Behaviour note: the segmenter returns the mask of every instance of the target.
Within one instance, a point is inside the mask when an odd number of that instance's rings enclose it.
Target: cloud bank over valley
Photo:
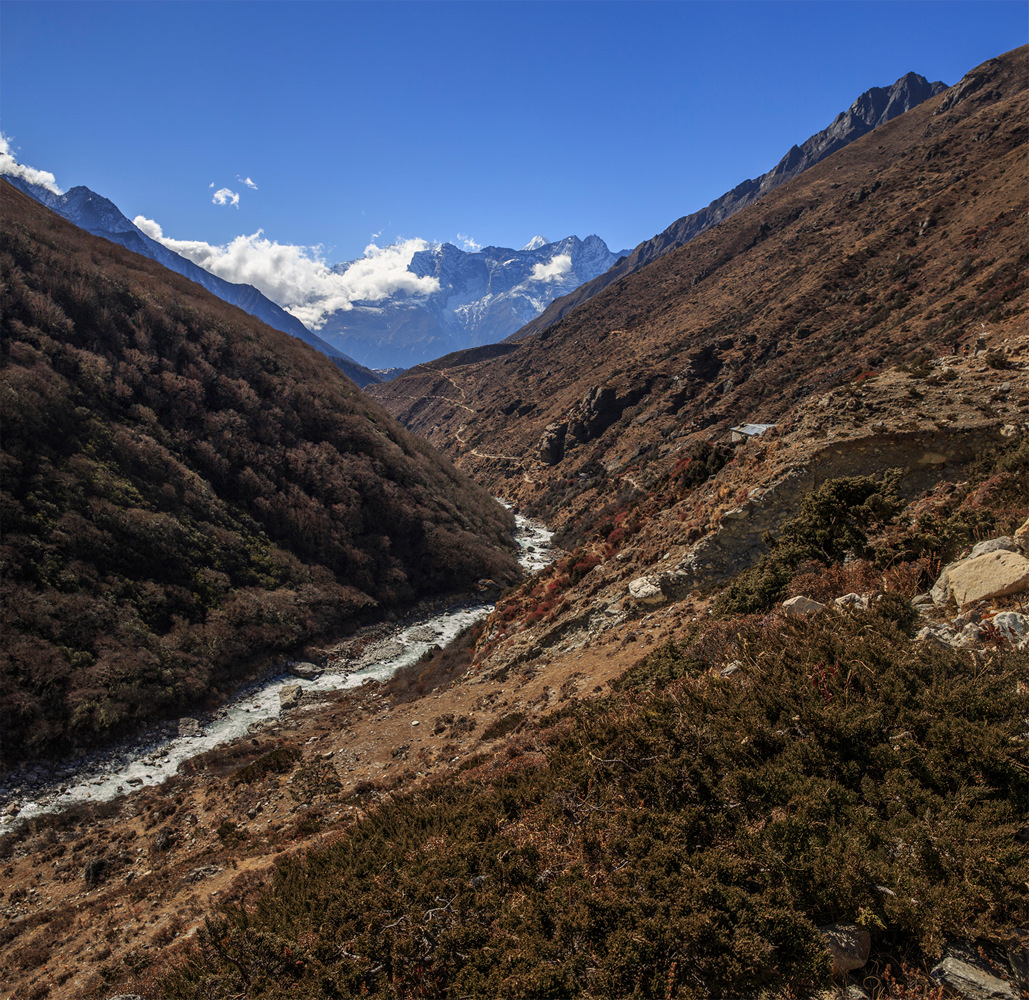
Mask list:
[[[251,284],[314,331],[320,329],[334,312],[353,310],[355,303],[372,303],[400,294],[416,297],[427,296],[439,290],[439,280],[433,276],[420,277],[407,270],[415,253],[432,248],[434,244],[422,239],[408,239],[386,247],[370,243],[361,258],[334,268],[324,260],[321,248],[284,244],[267,239],[261,230],[249,235],[241,235],[221,246],[197,240],[180,240],[165,236],[159,223],[140,215],[132,221],[143,232],[169,249],[228,281]]]

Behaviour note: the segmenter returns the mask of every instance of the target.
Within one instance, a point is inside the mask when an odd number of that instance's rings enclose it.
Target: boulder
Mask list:
[[[805,596],[796,596],[783,602],[782,606],[788,616],[807,616],[817,614],[825,610],[826,606]]]
[[[178,724],[178,737],[198,737],[203,735],[202,726],[197,718],[184,717],[179,719]]]
[[[539,442],[538,451],[540,461],[547,465],[554,465],[561,461],[564,455],[565,441],[567,430],[567,423],[550,423],[544,430]]]
[[[870,950],[871,940],[869,932],[856,925],[833,924],[818,928],[832,960],[832,976],[841,976],[855,969],[862,968],[867,962]]]
[[[968,558],[973,558],[996,551],[1001,551],[1018,552],[1018,547],[1013,538],[1009,536],[1002,536],[997,538],[987,539],[982,541],[973,546]]]
[[[303,688],[298,684],[287,684],[280,690],[279,697],[281,710],[287,710],[296,706],[300,703],[303,695]]]
[[[659,604],[668,600],[662,588],[659,578],[655,576],[646,576],[632,580],[629,585],[629,593],[635,600],[645,604]]]
[[[868,607],[868,599],[856,593],[852,592],[834,599],[834,604],[841,608],[864,609]]]
[[[1024,554],[1029,555],[1029,519],[1027,519],[1019,529],[1015,533],[1013,538],[1019,550]]]
[[[972,1000],[1017,1000],[1018,994],[1011,984],[970,963],[948,954],[931,972],[932,977],[938,982]]]
[[[950,564],[944,569],[933,588],[931,595],[937,606],[943,606],[952,600],[961,608],[977,602],[1029,591],[1029,559],[1019,553],[1002,550],[997,550]]]
[[[314,663],[306,662],[298,662],[290,665],[289,672],[294,676],[304,679],[312,679],[320,675],[324,670]]]

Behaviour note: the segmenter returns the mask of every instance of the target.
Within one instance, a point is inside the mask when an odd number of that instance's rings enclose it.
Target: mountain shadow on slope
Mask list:
[[[4,762],[96,743],[217,696],[273,655],[432,594],[467,588],[481,577],[510,581],[516,574],[509,514],[422,441],[407,433],[315,350],[257,321],[151,261],[86,234],[13,189],[5,186],[2,231],[3,514]]]

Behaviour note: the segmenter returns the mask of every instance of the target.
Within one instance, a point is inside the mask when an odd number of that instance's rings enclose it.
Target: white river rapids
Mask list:
[[[356,687],[368,680],[383,681],[397,670],[417,660],[434,644],[444,646],[466,628],[486,616],[494,605],[462,603],[433,616],[403,621],[389,636],[373,644],[357,663],[337,669],[331,667],[309,679],[291,674],[292,661],[283,663],[281,672],[239,690],[231,701],[212,714],[201,718],[198,736],[169,736],[167,725],[113,748],[55,764],[23,765],[0,780],[0,833],[9,831],[16,823],[77,804],[106,802],[142,786],[159,784],[174,775],[185,761],[219,745],[244,736],[258,724],[280,716],[280,692],[285,685],[296,684],[306,691],[319,692]],[[516,537],[521,565],[529,575],[552,561],[549,530],[518,515]]]

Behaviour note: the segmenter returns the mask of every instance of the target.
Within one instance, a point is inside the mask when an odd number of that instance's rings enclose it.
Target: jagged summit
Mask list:
[[[433,279],[438,290],[428,295],[414,295],[405,288],[385,298],[355,304],[355,308],[335,313],[318,333],[339,349],[356,356],[374,368],[409,367],[461,350],[497,343],[540,314],[550,302],[603,273],[625,252],[613,253],[595,233],[581,240],[574,235],[552,243],[537,235],[523,250],[489,245],[470,252],[446,242],[414,252],[407,269],[413,276]],[[334,266],[336,273],[345,274],[352,262]]]
[[[697,236],[860,137],[947,89],[947,85],[938,81],[930,84],[923,76],[910,72],[888,87],[874,87],[863,93],[847,110],[840,113],[829,126],[790,149],[774,168],[757,178],[745,180],[698,212],[680,218],[661,233],[640,244],[621,261],[593,281],[554,301],[542,314],[516,333],[511,339],[522,339],[546,329],[578,305],[586,301],[614,282],[632,273]]]

